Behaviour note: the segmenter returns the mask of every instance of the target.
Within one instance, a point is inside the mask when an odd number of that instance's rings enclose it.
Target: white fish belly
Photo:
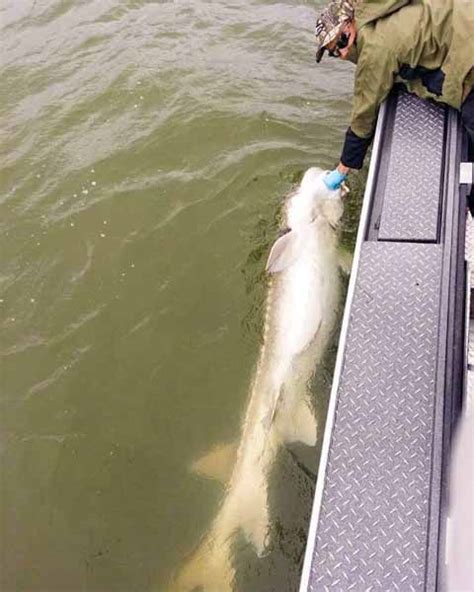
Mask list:
[[[306,349],[316,337],[319,331],[324,330],[328,324],[333,324],[338,303],[339,283],[339,276],[335,249],[320,237],[315,236],[306,247],[301,256],[295,264],[285,272],[279,280],[279,298],[273,321],[276,327],[274,347],[280,357],[292,359]]]

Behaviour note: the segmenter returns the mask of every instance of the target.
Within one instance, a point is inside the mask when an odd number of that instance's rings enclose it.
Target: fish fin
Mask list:
[[[251,523],[242,525],[247,540],[253,545],[256,555],[260,558],[264,557],[268,550],[269,536],[269,518],[268,509],[267,507],[263,513],[254,513]],[[251,518],[250,514],[247,518]]]
[[[294,411],[285,418],[285,423],[282,427],[281,431],[283,439],[287,443],[300,442],[309,446],[315,446],[317,437],[317,423],[313,412],[307,400],[300,400]]]
[[[266,266],[266,271],[272,273],[276,273],[284,270],[291,266],[296,260],[298,255],[299,239],[298,233],[291,231],[281,237],[274,243],[270,252]]]
[[[345,249],[340,247],[338,251],[338,263],[341,270],[345,275],[350,276],[351,272],[353,260],[353,256],[351,252]]]
[[[219,481],[225,484],[229,481],[231,475],[234,467],[237,456],[238,445],[235,442],[230,444],[217,445],[208,453],[193,463],[191,468],[193,472],[199,475]]]
[[[235,515],[237,518],[237,523],[248,542],[253,546],[258,557],[263,557],[267,551],[268,547],[270,528],[268,492],[268,475],[260,478],[254,474],[252,480],[245,481],[241,485],[241,490],[235,495],[238,502],[238,506],[235,510]]]

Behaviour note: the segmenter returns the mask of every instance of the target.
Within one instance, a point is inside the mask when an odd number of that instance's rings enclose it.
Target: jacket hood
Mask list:
[[[390,14],[396,11],[411,2],[411,0],[360,0],[355,3],[355,18],[357,26],[359,30],[366,25]]]

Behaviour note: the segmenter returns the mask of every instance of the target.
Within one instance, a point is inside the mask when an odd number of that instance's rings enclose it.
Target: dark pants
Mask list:
[[[469,140],[469,161],[474,161],[474,90],[472,90],[463,103],[461,109],[461,115],[462,121],[467,132]]]
[[[461,109],[461,118],[468,136],[468,162],[474,162],[474,90],[472,90],[463,103]],[[468,197],[468,204],[470,212],[474,217],[474,185]]]

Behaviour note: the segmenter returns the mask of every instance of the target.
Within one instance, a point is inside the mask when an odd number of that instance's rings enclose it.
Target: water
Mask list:
[[[192,474],[189,465],[216,444],[237,439],[260,342],[265,285],[264,265],[269,246],[276,237],[281,200],[304,169],[313,165],[330,168],[337,160],[351,105],[352,66],[328,60],[314,66],[313,27],[319,2],[261,1],[5,0],[0,8],[2,157],[0,178],[1,532],[2,543],[1,588],[7,591],[162,591],[209,527],[223,494],[221,486]],[[316,469],[315,451],[297,447],[282,454],[272,475],[273,523],[269,553],[259,560],[244,541],[236,539],[237,590],[279,592],[297,589]],[[315,380],[315,405],[322,426],[332,363]],[[353,238],[354,223],[348,220],[345,239]]]

